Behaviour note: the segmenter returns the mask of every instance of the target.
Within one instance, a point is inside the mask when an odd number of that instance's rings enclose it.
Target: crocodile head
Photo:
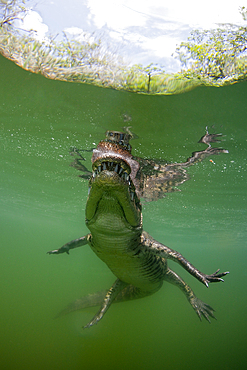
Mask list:
[[[86,222],[88,227],[92,232],[92,229],[102,230],[109,233],[120,232],[127,229],[131,230],[136,229],[140,229],[142,226],[141,206],[140,201],[135,191],[135,187],[131,178],[138,169],[140,165],[133,158],[130,152],[131,148],[129,144],[129,134],[113,131],[107,131],[105,140],[101,141],[93,152],[92,161],[92,169],[93,173],[89,183],[89,193],[86,208]]]

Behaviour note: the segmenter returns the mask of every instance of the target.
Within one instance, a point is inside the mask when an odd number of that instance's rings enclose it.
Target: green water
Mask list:
[[[0,62],[1,190],[1,246],[0,363],[1,369],[189,369],[246,369],[246,309],[247,305],[246,284],[246,146],[247,92],[246,82],[223,88],[199,88],[181,95],[167,96],[147,96],[84,85],[49,80],[25,71],[1,57]],[[87,193],[87,182],[79,179],[77,171],[69,165],[73,158],[68,153],[71,146],[90,150],[102,137],[107,129],[120,130],[126,123],[123,118],[127,115],[133,119],[128,123],[140,138],[132,142],[134,155],[159,158],[182,162],[194,151],[204,149],[205,145],[197,143],[208,125],[210,132],[223,132],[226,136],[222,146],[229,150],[229,154],[212,157],[214,164],[208,160],[189,169],[191,179],[180,187],[181,191],[156,202],[143,204],[144,227],[155,238],[181,253],[203,272],[212,273],[218,268],[231,271],[224,284],[213,284],[207,289],[171,261],[169,265],[185,279],[200,298],[215,308],[217,319],[209,325],[206,321],[200,322],[183,295],[176,287],[167,284],[156,294],[141,300],[114,305],[98,325],[88,330],[81,329],[93,316],[98,308],[92,308],[54,320],[56,313],[81,295],[111,287],[115,277],[87,246],[74,251],[70,255],[48,256],[46,252],[88,232],[83,220]],[[85,153],[86,163],[90,167],[90,153]]]

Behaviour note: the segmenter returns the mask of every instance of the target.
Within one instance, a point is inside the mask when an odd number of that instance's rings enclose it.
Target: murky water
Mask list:
[[[23,70],[1,57],[0,62],[1,82],[0,86],[1,170],[1,303],[0,307],[1,335],[0,357],[1,369],[195,369],[244,369],[246,365],[246,308],[247,304],[246,285],[246,148],[247,86],[246,82],[223,88],[200,88],[184,94],[171,96],[146,96],[83,85],[48,80]],[[97,309],[92,308],[54,320],[54,316],[66,305],[82,295],[111,287],[115,277],[87,246],[71,252],[70,255],[48,256],[46,252],[88,232],[83,220],[87,193],[87,182],[78,178],[78,172],[69,165],[72,160],[69,151],[71,146],[87,149],[94,147],[108,129],[119,130],[129,124],[140,139],[132,141],[133,151],[138,156],[159,158],[180,162],[186,160],[193,151],[204,149],[205,145],[197,143],[208,125],[209,132],[221,132],[226,135],[222,144],[230,153],[212,157],[189,169],[191,179],[180,187],[181,191],[156,202],[143,204],[144,228],[155,238],[181,253],[203,272],[212,273],[218,268],[231,271],[222,284],[213,284],[207,289],[174,263],[169,263],[190,285],[200,298],[215,308],[217,319],[209,325],[206,321],[200,322],[183,295],[176,287],[165,284],[158,293],[144,299],[112,306],[102,321],[95,327],[82,331],[81,327],[91,319]],[[86,165],[90,166],[90,153],[85,153]]]

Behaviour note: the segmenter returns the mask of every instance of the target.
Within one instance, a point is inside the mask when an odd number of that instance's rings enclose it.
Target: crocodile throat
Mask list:
[[[92,165],[93,173],[89,183],[89,192],[86,210],[86,221],[89,228],[93,228],[97,224],[98,229],[101,226],[108,229],[108,231],[121,232],[121,228],[135,228],[141,226],[141,207],[139,199],[136,194],[134,186],[130,176],[131,169],[125,161],[118,157],[105,157],[96,160]]]

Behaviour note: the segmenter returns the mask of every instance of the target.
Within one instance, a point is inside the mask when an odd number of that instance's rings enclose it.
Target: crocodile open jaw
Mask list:
[[[108,203],[114,202],[119,204],[119,209],[129,226],[134,227],[139,227],[141,222],[141,207],[139,199],[136,194],[134,186],[130,176],[131,169],[127,163],[119,158],[108,157],[96,160],[93,164],[92,169],[93,169],[93,173],[89,183],[89,194],[86,212],[86,217],[87,223],[93,222],[97,217],[97,212],[100,204],[103,199],[108,199]],[[107,207],[102,207],[103,210],[107,213]]]

